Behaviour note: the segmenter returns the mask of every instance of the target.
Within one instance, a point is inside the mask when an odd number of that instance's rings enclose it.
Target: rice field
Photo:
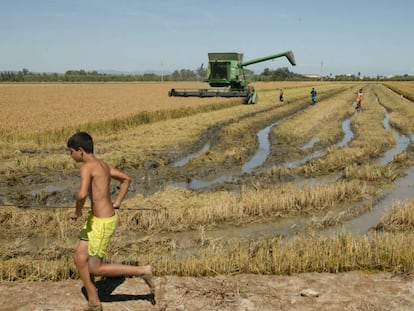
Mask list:
[[[36,186],[65,181],[70,191],[76,191],[77,169],[65,151],[66,137],[76,129],[89,129],[95,138],[99,156],[136,177],[124,207],[132,209],[137,206],[150,207],[152,211],[122,211],[120,227],[107,259],[116,262],[152,262],[158,268],[156,273],[199,276],[226,273],[288,274],[306,272],[339,272],[363,269],[371,271],[409,271],[413,270],[414,256],[409,250],[414,237],[410,218],[414,218],[412,202],[399,205],[386,214],[372,231],[361,237],[350,234],[322,235],[326,228],[340,224],[365,212],[381,199],[381,193],[413,165],[412,145],[382,166],[376,160],[397,144],[395,137],[383,124],[387,115],[390,126],[401,134],[411,135],[413,131],[414,104],[392,91],[399,87],[407,94],[414,96],[414,85],[393,83],[393,90],[379,83],[254,83],[259,93],[259,104],[243,106],[238,99],[206,98],[171,98],[166,95],[170,88],[207,87],[203,84],[151,83],[87,84],[0,84],[1,130],[0,166],[2,205],[11,200],[25,200]],[[0,210],[1,237],[0,258],[0,279],[9,281],[32,280],[59,280],[78,277],[71,259],[79,224],[68,222],[69,209],[19,209],[3,206]],[[279,124],[270,130],[271,144],[268,158],[259,170],[251,174],[241,174],[236,181],[229,181],[203,191],[184,189],[168,184],[169,180],[190,181],[240,169],[258,147],[257,134],[260,129],[277,120]],[[276,223],[297,217],[310,219],[310,223],[288,238],[278,234],[228,240],[225,233],[214,239],[209,233],[235,226],[246,230],[253,224]],[[174,168],[172,163],[210,141],[210,147],[182,167]],[[305,156],[316,150],[323,150],[326,154],[294,167],[283,167],[279,164]],[[343,135],[342,122],[349,119],[353,138],[345,146],[337,147]],[[364,90],[363,113],[355,114],[352,104],[356,93],[362,86]],[[54,192],[33,195],[38,204],[48,204]],[[309,105],[309,91],[314,85],[319,91],[318,104]],[[279,88],[284,88],[287,103],[279,103],[278,98]],[[308,151],[301,147],[314,138],[318,140]],[[60,204],[67,206],[74,203],[70,193]],[[184,248],[185,241],[191,241],[191,247]]]
[[[0,84],[0,106],[2,112],[0,116],[0,132],[17,134],[38,133],[68,127],[74,127],[93,122],[121,119],[144,112],[153,112],[163,110],[169,110],[221,103],[228,101],[235,101],[235,99],[211,98],[205,98],[201,100],[190,100],[178,97],[167,97],[168,91],[172,88],[206,88],[209,84],[198,82],[178,82],[174,83],[96,83],[52,84]],[[273,88],[275,84],[257,83],[257,89]],[[298,83],[281,83],[278,87],[291,87]]]

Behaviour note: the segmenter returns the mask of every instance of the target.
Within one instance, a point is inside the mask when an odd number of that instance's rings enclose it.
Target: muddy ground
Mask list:
[[[349,272],[340,274],[310,273],[288,276],[248,275],[222,276],[200,278],[171,276],[156,277],[156,305],[151,304],[147,286],[142,280],[117,278],[98,281],[98,285],[104,310],[110,311],[129,310],[139,311],[160,310],[180,311],[211,310],[223,311],[230,310],[245,311],[258,310],[263,311],[270,310],[323,311],[350,310],[405,311],[414,310],[414,283],[411,275],[396,275],[388,273],[372,274],[361,272]],[[53,282],[14,284],[0,283],[0,311],[12,311],[81,310],[87,303],[83,294],[80,281],[71,280],[60,282]]]
[[[176,165],[182,161],[186,162],[197,156],[208,143],[210,149],[221,143],[220,131],[229,123],[217,124],[202,134],[199,140],[181,150],[167,150],[160,152],[154,152],[151,157],[146,159],[136,167],[126,167],[120,168],[133,178],[127,197],[128,198],[141,194],[147,196],[162,190],[169,185],[186,188],[200,192],[207,192],[219,190],[225,190],[238,192],[242,187],[246,189],[252,187],[251,181],[255,179],[262,179],[261,173],[255,172],[242,175],[240,171],[243,164],[240,159],[230,158],[224,163],[215,163],[191,168]],[[34,174],[28,173],[22,175],[10,176],[0,180],[0,204],[32,207],[37,206],[53,207],[72,206],[79,182],[79,174],[77,170],[63,172],[53,171],[46,171]],[[274,165],[276,156],[279,160],[289,158],[289,154],[281,155],[270,154],[266,162],[261,164],[261,171],[268,171]],[[229,181],[209,184],[208,180],[213,180],[219,176],[238,176],[233,181]],[[200,186],[195,189],[191,188],[192,180],[206,181],[207,186]],[[270,124],[257,122],[255,131],[259,131]],[[24,151],[34,157],[41,157],[42,154],[30,150]],[[232,121],[236,123],[256,114],[248,114]],[[305,109],[309,105],[305,99],[297,110]],[[248,156],[253,156],[257,150],[255,145]],[[275,180],[265,180],[261,184],[272,183]],[[111,192],[116,193],[118,189],[114,186]],[[240,142],[235,140],[233,145],[237,146]],[[283,178],[289,180],[289,176]]]

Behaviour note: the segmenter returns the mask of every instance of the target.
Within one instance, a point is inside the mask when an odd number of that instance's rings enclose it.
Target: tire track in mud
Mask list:
[[[363,235],[374,229],[379,223],[381,219],[386,213],[390,212],[393,205],[396,202],[406,201],[413,198],[411,189],[414,185],[414,166],[405,170],[405,175],[394,182],[392,188],[385,188],[381,196],[375,200],[370,209],[366,210],[352,218],[340,224],[329,227],[322,232],[326,235],[333,235],[339,232],[350,232],[357,235]],[[382,124],[386,131],[391,131],[394,137],[396,142],[394,146],[383,153],[383,155],[370,161],[371,162],[381,166],[386,166],[394,161],[394,157],[403,152],[408,151],[414,140],[414,135],[407,136],[401,133],[400,130],[392,126],[389,121],[389,115],[392,111],[387,106],[382,103],[379,95],[374,91],[375,103],[383,107],[385,112]]]
[[[381,199],[377,203],[373,205],[371,209],[344,223],[339,226],[335,226],[324,231],[327,234],[334,234],[339,231],[351,232],[355,234],[364,234],[376,227],[379,223],[384,214],[390,212],[394,203],[406,201],[412,199],[412,188],[414,185],[414,167],[407,169],[404,176],[394,182],[392,189],[386,189]],[[391,125],[389,121],[389,115],[392,111],[387,106],[382,103],[378,94],[374,92],[376,104],[380,105],[384,108],[385,114],[383,122],[384,129],[392,132],[397,143],[392,148],[388,150],[379,158],[374,160],[379,165],[383,166],[391,163],[397,155],[407,150],[414,141],[414,134],[407,136],[403,134],[396,128]]]
[[[406,177],[402,178],[396,182],[396,191],[388,191],[385,199],[381,200],[368,212],[363,213],[340,226],[328,231],[338,231],[347,228],[347,231],[358,233],[365,233],[378,224],[382,215],[388,210],[393,200],[400,198],[403,199],[408,199],[410,195],[406,188],[410,188],[410,184],[414,184],[414,169],[409,169]],[[309,217],[295,217],[287,220],[285,219],[276,223],[254,224],[251,229],[252,232],[257,232],[273,234],[291,235],[309,222]],[[392,162],[395,155],[407,150],[409,146],[414,140],[414,136],[408,137],[400,133],[397,129],[392,127],[389,123],[389,119],[388,108],[384,118],[383,125],[386,130],[392,131],[396,141],[396,145],[388,150],[381,157],[373,160],[380,165],[386,165]],[[350,124],[352,119],[348,118],[342,122],[342,127],[344,132],[344,136],[342,140],[335,145],[340,148],[344,147],[352,140],[353,136]],[[323,150],[318,150],[300,160],[296,160],[282,164],[282,166],[289,167],[294,167],[305,163],[310,160],[318,157],[322,157],[330,146],[328,146]],[[221,176],[210,182],[197,181],[192,187],[197,189],[197,183],[203,186],[210,186],[213,184],[224,182],[228,184],[239,180],[234,181],[235,177],[229,178]],[[324,183],[337,180],[342,177],[338,175],[330,179],[324,177],[314,178],[313,183]],[[300,149],[311,149],[319,139],[313,137],[309,142],[303,145]],[[234,235],[246,235],[250,230],[245,227],[241,229],[233,229],[232,233]],[[266,137],[269,135],[269,129],[284,120],[279,120],[262,130]],[[214,231],[213,236],[219,236],[224,232]],[[249,174],[255,169],[249,167]],[[377,103],[380,104],[380,102],[377,97]],[[324,215],[316,217],[322,218]]]
[[[258,147],[255,154],[253,154],[249,160],[236,169],[228,170],[223,170],[215,176],[204,179],[199,178],[189,179],[183,182],[174,184],[175,186],[182,187],[193,190],[198,190],[209,191],[215,188],[221,190],[226,189],[237,188],[248,183],[252,183],[253,178],[257,182],[272,169],[275,165],[280,167],[293,168],[306,163],[311,160],[322,157],[326,154],[326,150],[334,144],[326,146],[322,149],[317,149],[310,154],[305,150],[313,149],[313,145],[312,140],[300,148],[304,154],[299,159],[284,161],[276,161],[270,157],[272,145],[277,145],[277,142],[273,141],[270,136],[270,131],[281,123],[291,118],[300,113],[306,113],[306,109],[313,107],[310,103],[304,107],[278,118],[276,121],[272,121],[270,125],[266,125],[259,130],[256,135],[258,138]],[[343,139],[336,144],[339,148],[346,146],[352,138],[353,134],[350,127],[350,119],[348,118],[341,122],[344,135]],[[325,97],[325,99],[333,98],[336,95],[347,92],[343,88],[340,92],[336,92],[330,96]],[[293,177],[288,175],[286,181],[291,181]],[[322,101],[316,105],[324,105]],[[288,154],[285,158],[291,158]]]
[[[258,132],[257,135],[259,143],[259,147],[256,153],[248,162],[244,163],[239,174],[227,174],[208,180],[193,179],[183,183],[174,184],[175,186],[182,187],[193,190],[197,190],[222,183],[239,183],[244,175],[244,178],[255,174],[255,170],[263,165],[267,160],[270,154],[270,147],[271,143],[269,135],[270,130],[275,127],[281,122],[293,116],[292,114],[290,116],[273,123]],[[323,157],[326,153],[329,146],[324,148],[324,150],[319,149],[299,159],[277,164],[279,166],[287,168],[294,168],[306,163],[310,160]],[[353,134],[350,125],[351,120],[348,118],[342,122],[342,127],[344,134],[344,136],[342,140],[335,145],[340,148],[344,147],[352,140]],[[315,138],[312,138],[311,141],[299,148],[302,150],[311,149],[316,142]],[[260,171],[263,173],[269,173],[270,168],[268,167]],[[190,156],[189,160],[191,160],[196,154]]]
[[[305,112],[312,105],[309,100],[305,98],[302,105],[295,109],[270,120],[270,125],[262,122],[255,126],[257,139],[258,143],[255,150],[250,150],[250,158],[247,162],[239,164],[232,163],[227,165],[221,164],[209,170],[204,168],[201,173],[196,173],[192,176],[188,176],[184,180],[173,184],[176,186],[194,190],[210,191],[216,186],[220,187],[220,184],[232,185],[237,185],[243,182],[243,178],[250,176],[255,175],[258,167],[264,166],[267,171],[273,164],[267,163],[271,145],[275,143],[270,141],[269,133],[272,128],[285,121],[291,118],[296,114]],[[204,144],[203,148],[179,160],[179,167],[183,167],[191,160],[198,156],[203,152],[208,151],[205,146],[212,146],[211,140],[206,140]],[[320,97],[320,101],[328,99],[347,91],[343,89],[330,91]],[[246,120],[252,116],[248,116],[247,118],[242,119]],[[223,130],[224,126],[219,129]],[[239,120],[235,122],[238,122],[243,120]]]

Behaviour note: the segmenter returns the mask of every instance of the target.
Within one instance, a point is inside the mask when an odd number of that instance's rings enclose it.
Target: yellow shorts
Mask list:
[[[88,252],[90,256],[95,256],[100,258],[104,257],[110,240],[116,228],[118,219],[117,213],[110,217],[106,218],[97,218],[90,213],[85,224],[79,235],[80,240],[88,241]]]

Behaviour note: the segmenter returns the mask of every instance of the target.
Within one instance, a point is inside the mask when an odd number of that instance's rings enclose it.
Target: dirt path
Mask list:
[[[149,302],[148,289],[141,279],[115,279],[99,281],[98,285],[102,298],[104,309],[108,311],[131,310],[137,311],[144,310],[218,310],[222,311],[229,310],[251,311],[256,310],[291,310],[306,311],[365,310],[397,311],[414,310],[414,283],[411,275],[402,275],[396,276],[390,273],[370,274],[359,272],[340,273],[342,274],[312,273],[288,276],[238,275],[229,277],[223,276],[201,278],[170,276],[156,278],[156,306]],[[14,284],[0,283],[0,311],[13,310],[37,311],[56,310],[80,310],[86,301],[81,291],[81,282],[73,280],[61,282],[27,283]]]

